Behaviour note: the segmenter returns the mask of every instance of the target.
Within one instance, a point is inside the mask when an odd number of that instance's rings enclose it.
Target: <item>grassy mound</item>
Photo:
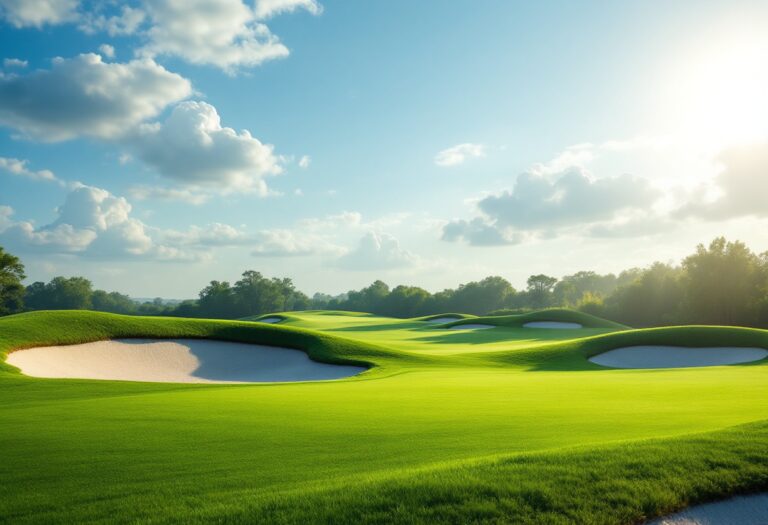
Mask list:
[[[286,347],[305,351],[313,360],[335,364],[345,364],[371,367],[384,365],[398,357],[398,353],[366,343],[354,342],[337,336],[296,328],[231,321],[131,316],[89,311],[38,311],[0,318],[3,336],[0,340],[0,358],[4,359],[8,352],[29,347],[75,344],[107,339],[128,338],[200,338]],[[12,366],[0,361],[0,371],[16,371]]]
[[[559,322],[576,323],[580,324],[585,328],[627,329],[627,326],[612,321],[574,310],[559,308],[553,308],[513,315],[489,316],[472,317],[472,323],[486,324],[507,327],[521,327],[527,323],[534,322]],[[461,322],[452,323],[447,326],[457,326],[463,323]]]
[[[445,313],[441,314],[437,314],[419,317],[410,319],[413,321],[429,321],[437,319],[450,318],[455,318],[456,320],[465,319],[473,319],[477,317],[473,315],[468,314],[456,313]]]
[[[236,321],[128,317],[90,312],[39,312],[0,318],[0,450],[0,521],[12,523],[69,522],[245,523],[250,522],[303,523],[462,523],[485,522],[544,523],[635,523],[694,503],[768,487],[767,361],[750,365],[664,370],[610,370],[590,363],[587,358],[606,349],[641,344],[768,346],[768,331],[720,327],[686,327],[640,330],[609,326],[557,331],[519,328],[524,320],[493,331],[447,331],[420,321],[324,312],[291,312],[289,321],[276,325]],[[203,385],[26,378],[1,360],[10,350],[48,344],[70,344],[124,337],[200,337],[298,348],[320,361],[370,365],[371,371],[342,381],[249,385]]]

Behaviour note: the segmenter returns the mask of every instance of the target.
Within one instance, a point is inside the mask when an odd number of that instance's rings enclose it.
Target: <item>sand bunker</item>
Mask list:
[[[442,324],[457,321],[461,319],[457,317],[441,317],[439,318],[435,318],[427,320],[424,322],[438,324]]]
[[[584,327],[579,323],[565,322],[541,321],[539,322],[530,322],[523,324],[523,328],[531,328],[554,329],[580,329]]]
[[[348,377],[364,371],[364,367],[335,365],[311,361],[306,353],[294,349],[207,340],[182,339],[175,340],[127,339],[104,341],[68,346],[40,347],[12,352],[7,358],[8,363],[21,369],[24,374],[35,377],[92,379],[192,383],[230,383],[326,380]]]
[[[682,512],[649,522],[647,525],[750,525],[763,525],[768,523],[768,493],[749,496],[732,498],[724,501],[692,507]]]
[[[277,323],[283,321],[283,318],[277,317],[268,317],[266,318],[258,319],[257,322],[268,323],[272,324]]]
[[[476,329],[483,329],[496,328],[496,325],[480,324],[462,324],[459,325],[448,327],[448,329],[453,330]]]
[[[712,366],[736,364],[757,361],[768,357],[768,350],[760,348],[742,347],[703,347],[699,348],[671,346],[634,346],[615,349],[592,357],[588,360],[594,363],[604,366],[616,368],[646,369],[659,368],[678,368]]]

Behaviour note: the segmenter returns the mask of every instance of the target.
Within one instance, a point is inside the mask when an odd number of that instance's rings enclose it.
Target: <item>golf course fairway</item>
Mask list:
[[[768,364],[765,359],[741,365],[664,369],[610,369],[590,362],[588,358],[613,349],[632,346],[739,347],[768,348],[768,331],[726,327],[678,327],[637,330],[565,309],[515,316],[481,317],[444,314],[445,323],[430,323],[428,318],[402,320],[355,313],[319,311],[279,313],[280,323],[123,316],[85,311],[32,312],[0,318],[0,523],[132,522],[137,523],[558,523],[636,524],[697,504],[768,489]],[[163,339],[210,339],[298,349],[317,362],[366,367],[364,372],[341,380],[260,384],[199,384],[31,378],[5,362],[8,352],[28,348],[130,338]],[[524,328],[531,322],[578,323],[581,329]],[[494,326],[487,329],[449,329],[460,324]]]

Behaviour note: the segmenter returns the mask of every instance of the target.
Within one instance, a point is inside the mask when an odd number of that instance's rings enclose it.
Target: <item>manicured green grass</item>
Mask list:
[[[608,349],[633,344],[768,346],[767,331],[718,327],[689,327],[637,330],[582,318],[585,330],[520,329],[519,316],[499,317],[498,328],[483,330],[450,330],[418,320],[398,320],[363,314],[291,311],[279,325],[248,322],[126,317],[88,312],[40,312],[0,318],[0,358],[13,349],[46,344],[77,343],[113,337],[202,337],[301,348],[316,360],[370,365],[368,372],[342,381],[255,385],[191,385],[27,378],[0,361],[0,522],[277,522],[292,523],[423,522],[634,523],[695,502],[768,487],[768,368],[764,364],[673,370],[609,370],[588,362],[587,357]]]

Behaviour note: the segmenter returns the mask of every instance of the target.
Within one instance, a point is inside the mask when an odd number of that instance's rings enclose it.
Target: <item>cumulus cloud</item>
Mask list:
[[[523,174],[518,177],[512,190],[488,196],[479,201],[478,207],[483,213],[503,226],[509,226],[524,230],[552,227],[611,219],[621,210],[634,209],[644,209],[650,207],[660,195],[646,179],[629,175],[622,175],[596,179],[579,170],[569,170],[552,180],[530,173]]]
[[[137,133],[131,140],[136,156],[165,176],[188,186],[216,188],[225,192],[234,190],[245,191],[256,191],[265,195],[267,190],[263,178],[283,171],[278,157],[273,154],[273,145],[263,144],[246,130],[239,132],[221,125],[220,118],[215,108],[205,102],[185,102],[176,106],[165,122],[142,125]]]
[[[5,58],[3,62],[4,67],[9,68],[24,68],[28,66],[28,61],[15,58]]]
[[[298,162],[298,166],[303,169],[304,169],[308,168],[311,162],[311,158],[307,155],[303,155],[299,160]]]
[[[182,232],[170,230],[163,232],[162,235],[163,240],[169,244],[176,246],[212,247],[241,246],[253,243],[252,237],[245,232],[230,225],[219,223],[213,223],[204,227],[192,226],[187,230]]]
[[[589,163],[595,159],[596,155],[595,150],[595,146],[589,143],[584,143],[570,146],[546,163],[537,163],[531,168],[530,172],[538,175],[556,175],[573,168],[583,168]]]
[[[322,6],[315,0],[257,0],[255,8],[255,14],[258,19],[265,19],[283,13],[296,11],[298,9],[303,9],[315,15],[322,13]]]
[[[178,201],[200,206],[209,200],[210,195],[206,194],[194,189],[139,185],[129,188],[128,193],[133,199],[140,200],[145,200],[149,199],[154,200]]]
[[[102,55],[108,58],[113,58],[115,54],[115,50],[114,47],[108,44],[103,44],[99,46],[99,50]]]
[[[470,158],[480,157],[485,156],[485,146],[481,144],[467,143],[462,143],[443,150],[437,153],[434,158],[434,162],[437,166],[444,167],[451,167],[460,165]]]
[[[678,217],[696,217],[716,220],[750,216],[768,217],[768,208],[765,203],[765,196],[768,192],[768,142],[728,149],[720,153],[715,160],[722,168],[709,185],[703,185],[694,193],[689,202],[676,211]]]
[[[0,123],[17,129],[27,136],[49,141],[58,141],[80,136],[87,136],[112,139],[121,136],[141,122],[153,117],[169,104],[185,98],[191,94],[191,83],[179,75],[168,71],[150,59],[136,60],[126,63],[106,63],[98,54],[83,54],[71,59],[55,58],[51,70],[40,70],[24,75],[0,75]]]
[[[254,246],[251,253],[255,256],[268,257],[303,256],[316,255],[337,255],[343,252],[342,248],[330,241],[327,236],[283,229],[265,230],[258,233],[254,236]]]
[[[343,252],[342,248],[330,241],[330,235],[300,230],[282,229],[272,229],[262,230],[255,233],[250,233],[226,224],[215,223],[204,227],[191,226],[187,231],[164,231],[162,237],[164,242],[173,246],[210,247],[228,247],[237,246],[250,248],[252,255],[262,257],[285,257],[319,255],[338,255]]]
[[[372,231],[365,234],[360,240],[356,248],[337,259],[337,266],[345,269],[358,271],[379,270],[385,270],[413,266],[417,260],[415,255],[400,247],[398,240],[390,235]]]
[[[495,222],[490,222],[485,218],[477,217],[469,221],[465,220],[453,220],[444,226],[442,232],[442,240],[450,242],[462,241],[474,246],[496,246],[516,244],[521,241],[520,235],[517,235],[509,229],[501,228]]]
[[[147,56],[166,55],[178,56],[188,62],[195,64],[216,66],[232,74],[239,68],[256,66],[266,61],[287,56],[290,52],[266,26],[258,21],[254,10],[240,0],[148,0],[145,4],[146,11],[151,20],[151,26],[147,32],[148,42],[141,51]]]
[[[77,10],[80,0],[0,0],[0,16],[11,24],[18,28],[29,27],[35,27],[39,28],[45,25],[53,25],[72,21],[77,18]]]
[[[0,157],[0,169],[14,175],[20,176],[37,181],[44,181],[62,183],[54,174],[52,171],[46,169],[40,170],[31,170],[27,167],[28,161],[14,158]]]
[[[627,216],[632,214],[650,217],[652,208],[662,195],[647,179],[626,175],[595,179],[583,170],[572,169],[553,177],[548,177],[534,173],[524,173],[518,177],[512,190],[489,195],[478,201],[477,206],[480,215],[470,220],[455,220],[443,226],[442,239],[449,242],[462,241],[474,246],[489,246],[519,243],[525,236],[551,237],[565,231],[592,229],[596,235],[616,234],[622,231],[629,233],[633,228],[606,225],[625,222]]]
[[[4,221],[0,221],[0,242],[22,253],[30,252],[85,254],[96,257],[111,258],[137,257],[158,260],[193,260],[199,258],[199,254],[184,252],[177,247],[154,242],[149,227],[130,215],[132,208],[125,198],[117,197],[102,189],[77,183],[67,196],[63,205],[57,209],[57,220],[47,225],[37,228],[31,222],[11,220],[6,209]]]
[[[131,35],[137,32],[145,21],[146,17],[145,11],[140,8],[128,6],[123,6],[117,14],[106,15],[96,12],[89,12],[84,14],[81,18],[79,26],[81,30],[89,34],[100,32],[106,32],[111,36],[118,36]]]

